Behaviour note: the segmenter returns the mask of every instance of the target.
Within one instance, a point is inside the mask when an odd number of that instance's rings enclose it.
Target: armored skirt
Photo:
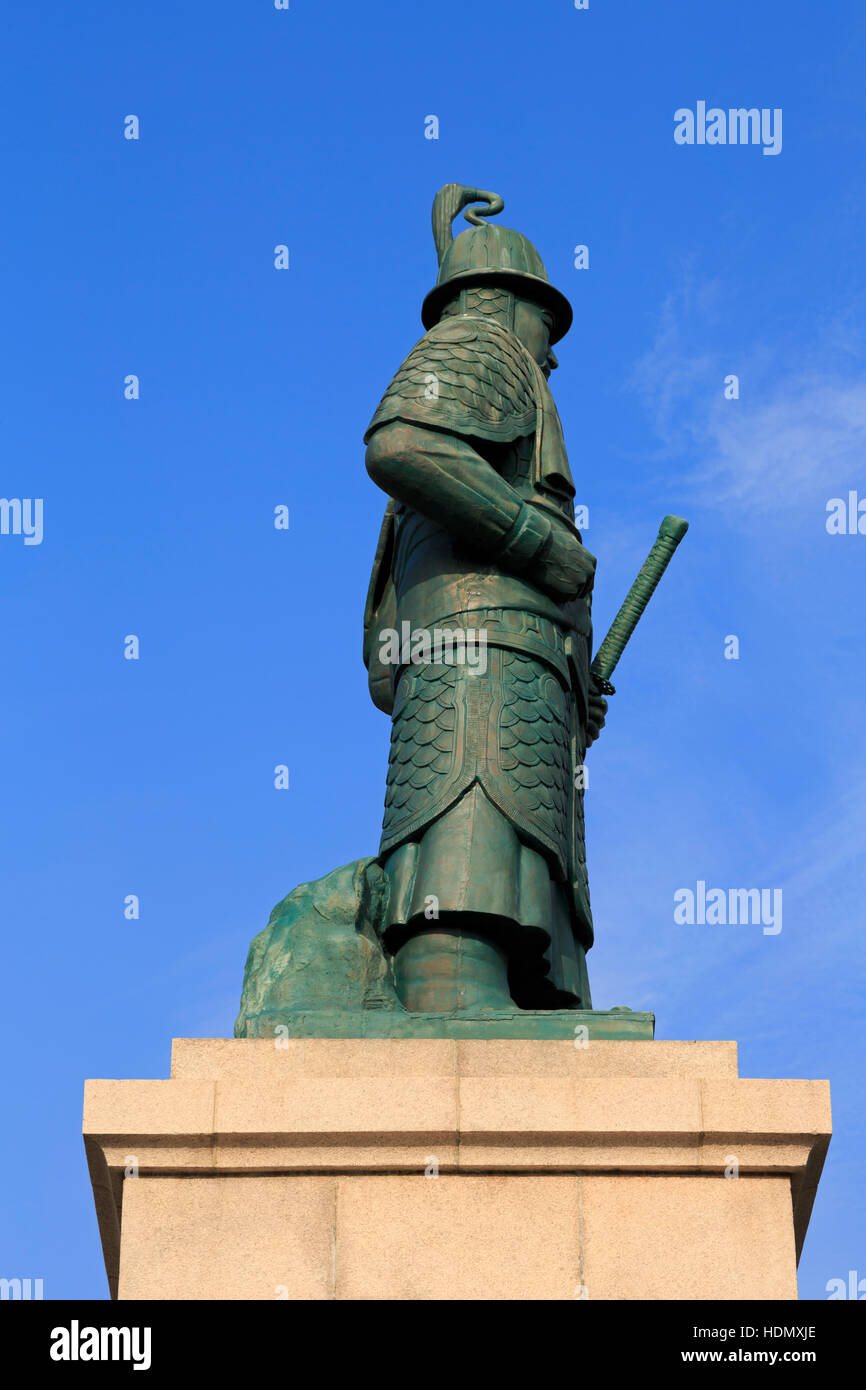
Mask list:
[[[389,881],[390,898],[383,940],[393,952],[414,930],[439,923],[468,924],[495,940],[507,951],[511,994],[521,1009],[591,1007],[585,963],[585,947],[576,930],[570,880],[573,874],[571,836],[574,697],[558,671],[523,652],[494,646],[486,648],[483,661],[407,665],[400,675],[396,690],[380,858]]]

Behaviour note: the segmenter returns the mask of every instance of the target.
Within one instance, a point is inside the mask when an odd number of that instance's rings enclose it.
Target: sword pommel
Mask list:
[[[677,545],[682,540],[689,528],[689,522],[677,516],[669,515],[662,520],[659,529],[659,538],[671,539]]]

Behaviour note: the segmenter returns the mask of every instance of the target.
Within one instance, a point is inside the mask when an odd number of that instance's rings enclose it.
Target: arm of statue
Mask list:
[[[559,600],[585,595],[592,589],[596,560],[581,544],[573,527],[525,501],[464,438],[394,420],[375,431],[366,449],[366,468],[374,482],[390,495],[477,549],[484,558],[498,561],[504,569],[524,576]]]

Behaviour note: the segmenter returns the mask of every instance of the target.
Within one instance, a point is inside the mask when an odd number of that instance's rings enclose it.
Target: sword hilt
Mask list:
[[[611,685],[610,678],[639,620],[646,608],[678,545],[688,530],[688,521],[670,514],[663,519],[656,539],[595,657],[590,669],[598,691],[604,695],[615,694],[615,688]]]

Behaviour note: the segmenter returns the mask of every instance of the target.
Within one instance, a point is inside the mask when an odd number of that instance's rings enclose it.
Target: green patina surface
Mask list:
[[[391,743],[378,856],[357,861],[290,892],[250,946],[236,1036],[568,1038],[584,1027],[588,1038],[651,1039],[654,1015],[625,1009],[593,1010],[586,961],[594,933],[585,850],[583,762],[605,723],[611,675],[687,524],[669,518],[593,662],[591,609],[596,563],[575,527],[575,493],[563,433],[548,379],[558,364],[552,347],[572,325],[571,305],[549,281],[538,251],[521,232],[487,221],[504,209],[493,193],[448,183],[433,200],[433,229],[440,273],[421,310],[424,332],[387,387],[364,435],[366,471],[388,498],[367,596],[363,650],[372,701],[391,718]],[[454,239],[451,221],[463,209],[469,226]]]
[[[364,858],[341,867],[316,881],[298,886],[274,908],[267,927],[254,938],[248,956],[240,1011],[234,1036],[248,1038],[312,1037],[479,1038],[613,1040],[650,1040],[654,1034],[654,1015],[622,1008],[607,1010],[491,1010],[484,1013],[410,1013],[402,1007],[395,990],[392,960],[383,949],[377,931],[387,893],[387,879],[374,858]]]
[[[574,1040],[576,1045],[592,1041],[648,1041],[654,1038],[655,1014],[622,1008],[610,1010],[570,1010],[520,1011],[475,1015],[463,1012],[448,1015],[409,1013],[402,1009],[397,1013],[383,1013],[372,1010],[354,1013],[336,1011],[317,1013],[263,1014],[246,1019],[246,1031],[236,1035],[249,1038],[425,1038],[543,1040]]]

